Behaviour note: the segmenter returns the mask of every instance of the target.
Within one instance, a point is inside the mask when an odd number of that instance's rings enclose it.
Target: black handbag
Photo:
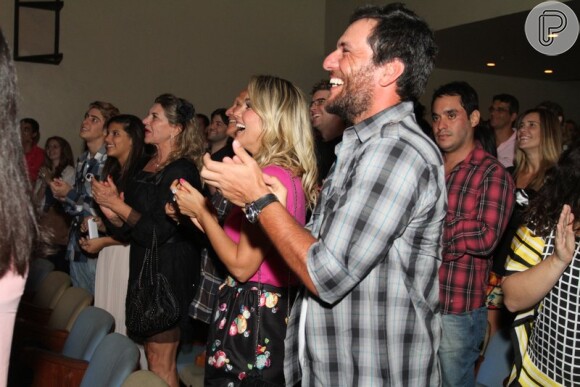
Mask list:
[[[153,335],[170,329],[177,325],[180,319],[180,306],[172,288],[166,277],[158,271],[158,250],[156,233],[154,228],[151,248],[146,249],[144,261],[138,278],[129,290],[126,305],[126,326],[131,333],[142,337],[149,337]]]

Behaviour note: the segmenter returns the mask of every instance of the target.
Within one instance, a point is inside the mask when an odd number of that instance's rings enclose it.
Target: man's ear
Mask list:
[[[474,128],[479,124],[480,120],[480,111],[478,110],[474,110],[469,117],[471,125]]]
[[[401,60],[396,58],[390,61],[379,66],[381,69],[379,81],[379,85],[383,87],[387,86],[397,81],[397,80],[402,74],[404,72],[405,66]]]
[[[517,120],[518,114],[514,112],[514,113],[511,114],[510,117],[512,125],[512,126],[515,125],[515,121]]]

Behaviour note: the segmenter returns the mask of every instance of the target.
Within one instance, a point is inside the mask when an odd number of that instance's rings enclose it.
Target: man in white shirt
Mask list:
[[[514,96],[507,94],[498,94],[493,97],[492,104],[489,109],[490,115],[489,123],[494,132],[496,143],[498,160],[507,168],[513,166],[515,150],[515,143],[516,135],[513,127],[519,111],[519,102]]]

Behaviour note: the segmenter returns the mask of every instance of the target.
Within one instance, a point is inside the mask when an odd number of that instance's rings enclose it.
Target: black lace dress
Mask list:
[[[188,306],[192,300],[199,282],[200,270],[200,252],[203,246],[203,239],[199,231],[188,221],[181,222],[179,226],[165,214],[165,204],[172,201],[173,195],[170,190],[171,183],[176,179],[184,178],[196,189],[201,190],[201,182],[198,170],[191,161],[183,158],[170,163],[162,171],[155,173],[147,172],[142,170],[135,174],[125,191],[125,201],[138,215],[138,219],[130,231],[130,268],[127,300],[131,299],[131,287],[138,279],[143,262],[146,249],[151,247],[153,231],[155,229],[158,243],[159,271],[165,275],[172,287],[181,307],[182,316],[179,325],[184,330],[188,325]],[[163,339],[163,335],[148,338],[138,337],[129,330],[128,335],[137,341],[151,340],[159,342],[174,341],[174,338]]]

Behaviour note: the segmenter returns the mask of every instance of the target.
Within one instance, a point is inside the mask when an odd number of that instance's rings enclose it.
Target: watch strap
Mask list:
[[[254,205],[255,207],[258,211],[262,211],[266,206],[274,202],[275,202],[279,201],[276,195],[272,193],[269,193],[265,195],[254,201]]]
[[[247,219],[252,223],[256,223],[258,216],[263,210],[267,206],[272,203],[279,201],[276,195],[272,193],[268,193],[251,203],[245,205]]]

